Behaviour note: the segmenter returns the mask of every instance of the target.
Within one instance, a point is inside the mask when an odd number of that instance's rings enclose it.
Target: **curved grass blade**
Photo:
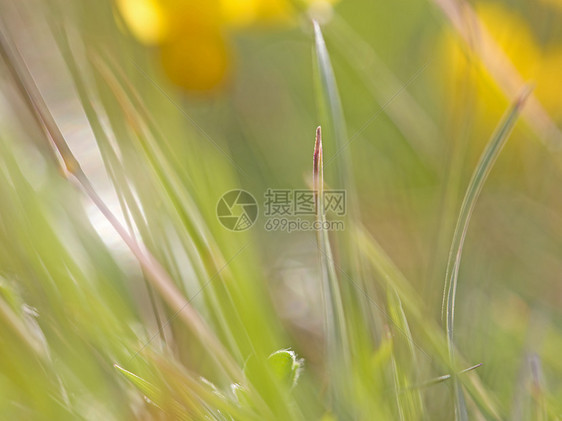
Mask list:
[[[453,342],[455,301],[459,270],[464,243],[470,220],[477,200],[483,187],[484,183],[505,143],[519,115],[520,111],[531,91],[528,85],[522,91],[517,99],[503,117],[482,154],[470,181],[464,197],[454,233],[448,260],[443,299],[443,312],[446,318],[447,341],[451,366],[454,367],[454,347]],[[461,386],[455,375],[453,381],[455,400],[455,416],[457,420],[468,420],[465,402]]]

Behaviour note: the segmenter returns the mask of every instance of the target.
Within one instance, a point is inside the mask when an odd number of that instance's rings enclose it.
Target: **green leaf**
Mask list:
[[[287,349],[282,349],[273,353],[267,358],[266,363],[271,372],[280,383],[290,388],[295,386],[298,380],[303,364],[303,360],[298,358],[294,351]],[[262,367],[261,367],[257,358],[253,355],[248,358],[244,367],[244,373],[247,379],[251,382],[260,377]]]
[[[303,359],[298,359],[295,352],[290,350],[279,350],[269,356],[268,360],[273,372],[279,380],[293,387],[297,384],[298,379],[303,366]]]

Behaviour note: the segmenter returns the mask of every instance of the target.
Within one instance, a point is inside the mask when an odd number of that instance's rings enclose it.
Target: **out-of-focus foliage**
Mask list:
[[[0,1],[0,419],[340,420],[433,420],[457,418],[482,419],[544,420],[562,418],[562,288],[561,101],[562,11],[557,0],[460,2],[451,0],[332,1],[48,0]],[[347,208],[344,231],[267,231],[265,206],[267,189],[318,189],[322,173],[326,189],[346,190]],[[254,195],[260,210],[255,225],[236,233],[224,228],[215,213],[222,194],[240,188]],[[449,292],[449,339],[441,315],[447,263],[461,250]],[[533,94],[504,120],[500,119],[528,81],[535,84]],[[317,147],[312,175],[315,128],[322,124],[322,154]],[[507,132],[520,110],[521,115],[508,138]]]

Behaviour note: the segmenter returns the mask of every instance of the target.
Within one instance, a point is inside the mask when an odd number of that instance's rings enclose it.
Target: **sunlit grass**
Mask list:
[[[506,62],[492,64],[482,50],[471,51],[490,73],[483,77],[480,64],[454,75],[466,84],[466,97],[443,81],[442,50],[412,56],[403,41],[371,36],[370,18],[394,31],[384,16],[400,16],[394,35],[410,33],[409,42],[423,50],[420,38],[442,47],[445,21],[464,38],[468,36],[445,0],[407,19],[394,4],[335,2],[279,2],[279,16],[271,14],[276,2],[246,2],[244,11],[225,1],[234,23],[202,1],[200,11],[228,41],[228,84],[211,80],[189,60],[176,62],[174,71],[190,80],[179,83],[157,57],[168,46],[155,28],[131,25],[133,11],[152,19],[151,8],[122,10],[127,2],[44,2],[0,3],[0,419],[56,419],[311,420],[558,419],[562,416],[561,343],[559,296],[561,215],[559,157],[528,137],[538,137],[553,146],[541,128],[559,123],[550,101],[546,109],[528,89],[513,101],[497,96],[507,82],[500,80]],[[345,189],[347,204],[343,231],[271,232],[264,229],[264,190],[269,189],[311,189],[316,192],[315,213],[308,218],[323,225],[334,216],[322,213],[325,189]],[[215,215],[220,196],[233,189],[245,189],[255,197],[261,212],[252,228],[239,232],[227,230]],[[175,26],[199,18],[186,2],[174,22]],[[483,80],[500,85],[501,90],[471,90]],[[494,114],[497,102],[510,107],[502,120]],[[442,23],[426,19],[437,10],[445,11]],[[491,95],[490,116],[477,114]],[[189,32],[190,43],[210,34],[204,32]],[[152,48],[136,44],[143,32]],[[504,74],[512,82],[518,78],[517,68]]]

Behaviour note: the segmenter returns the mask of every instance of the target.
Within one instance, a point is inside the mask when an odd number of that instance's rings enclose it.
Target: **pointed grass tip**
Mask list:
[[[520,109],[525,103],[530,95],[533,91],[535,87],[535,83],[531,82],[523,86],[523,87],[520,91],[515,101],[514,106],[516,109]]]
[[[316,19],[312,19],[312,22],[315,34],[317,36],[320,31],[320,26],[317,20]]]
[[[323,164],[322,153],[322,143],[321,128],[319,125],[316,130],[316,136],[313,157],[313,176],[315,180],[318,177],[321,170]]]

